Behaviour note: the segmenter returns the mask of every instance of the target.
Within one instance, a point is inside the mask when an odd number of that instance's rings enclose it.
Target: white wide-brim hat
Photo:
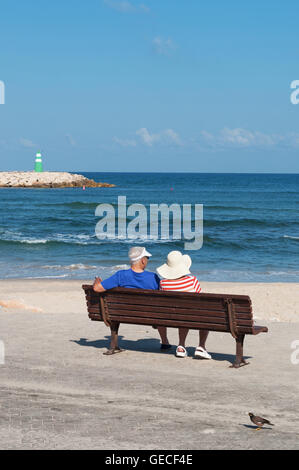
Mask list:
[[[168,254],[167,258],[167,262],[159,267],[157,269],[158,274],[164,278],[169,279],[176,279],[186,275],[190,274],[190,269],[192,261],[189,255],[184,255],[178,251],[173,251]]]

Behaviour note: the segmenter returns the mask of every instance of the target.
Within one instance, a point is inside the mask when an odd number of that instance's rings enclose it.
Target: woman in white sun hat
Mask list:
[[[190,273],[190,269],[192,262],[190,256],[184,255],[178,251],[173,251],[168,254],[166,263],[159,267],[157,269],[158,274],[165,279],[160,281],[160,290],[169,291],[175,291],[199,293],[201,292],[200,284],[197,278]],[[199,345],[195,351],[195,357],[198,357],[206,359],[211,359],[210,354],[206,351],[205,344],[209,332],[204,330],[200,330],[199,335]],[[186,328],[179,328],[179,345],[176,349],[176,357],[185,357],[188,355],[185,347],[185,341],[189,330]],[[165,338],[166,336],[166,326],[165,328]]]

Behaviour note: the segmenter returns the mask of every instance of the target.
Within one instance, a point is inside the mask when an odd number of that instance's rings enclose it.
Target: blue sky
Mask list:
[[[0,170],[31,170],[36,150],[42,149],[46,170],[92,171],[286,172],[299,173],[299,107],[290,103],[291,82],[299,78],[298,22],[299,4],[294,0],[209,1],[193,0],[59,0],[0,0],[0,79],[5,85],[5,104],[0,106]]]

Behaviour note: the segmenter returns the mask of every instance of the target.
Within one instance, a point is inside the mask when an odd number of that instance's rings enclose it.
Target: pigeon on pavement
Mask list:
[[[256,430],[260,430],[263,426],[265,424],[273,426],[275,425],[271,423],[271,422],[266,419],[263,418],[259,416],[256,416],[252,413],[248,413],[250,418],[252,422],[253,423],[257,426]]]

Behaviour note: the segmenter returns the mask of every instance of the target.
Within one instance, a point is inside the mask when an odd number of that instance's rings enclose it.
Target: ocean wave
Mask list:
[[[29,239],[19,240],[17,241],[21,243],[34,244],[45,244],[49,241],[46,239],[33,239],[27,238]]]
[[[115,272],[119,270],[128,269],[129,265],[125,264],[119,265],[112,265],[114,266],[108,265],[107,266],[101,265],[91,265],[79,263],[78,264],[64,265],[44,265],[39,268],[47,270],[64,270],[68,271],[85,270],[108,270],[112,272]]]
[[[293,240],[297,240],[298,241],[299,240],[299,236],[295,236],[283,235],[283,238],[292,239]]]
[[[181,242],[181,240],[169,238],[160,238],[156,239],[152,238],[140,237],[135,239],[125,238],[120,238],[114,237],[112,233],[106,238],[102,239],[98,239],[95,234],[90,235],[88,234],[54,234],[45,238],[38,238],[28,237],[21,233],[7,231],[7,232],[0,234],[0,244],[24,244],[35,245],[44,244],[52,245],[57,244],[84,245],[101,245],[107,243],[128,244],[145,243],[149,244],[162,243],[176,243]]]
[[[51,203],[44,203],[43,206],[62,207],[67,207],[73,209],[96,209],[97,206],[104,203],[104,204],[108,204],[116,208],[118,207],[118,204],[114,202],[100,202],[102,201],[96,202],[91,202],[75,201],[71,201],[73,202],[69,202],[55,203],[57,204]]]
[[[243,269],[203,269],[196,265],[192,269],[193,274],[197,276],[201,282],[287,282],[299,282],[299,271],[275,270],[265,270],[259,271]],[[28,267],[26,270],[18,271],[19,278],[34,279],[93,279],[96,275],[105,279],[112,275],[118,270],[129,269],[129,265],[116,265],[114,266],[97,266],[96,268],[84,271],[84,276],[81,270],[65,270],[63,266],[55,271],[49,269],[41,271],[37,271],[35,276],[32,276],[32,268]],[[2,278],[14,278],[16,275],[10,275],[6,272]],[[154,265],[151,270],[155,272]]]
[[[32,247],[45,246],[53,247],[67,245],[90,246],[121,245],[125,246],[138,244],[157,245],[168,245],[174,249],[177,247],[181,249],[183,244],[191,240],[169,237],[160,238],[140,237],[135,239],[114,237],[112,233],[108,234],[107,238],[100,239],[94,234],[79,233],[75,234],[69,233],[55,233],[45,237],[39,236],[35,237],[26,235],[25,233],[8,231],[0,231],[0,245],[6,246],[10,245],[17,246],[27,245]],[[252,236],[252,233],[248,233],[244,238],[244,234],[239,240],[234,237],[220,237],[217,231],[214,235],[210,233],[203,236],[203,245],[207,247],[221,247],[241,250],[248,247],[248,244],[252,245],[252,243],[260,245],[262,243],[277,243],[282,239],[288,239],[298,241],[299,237],[290,235],[279,235],[261,234],[258,236]]]
[[[60,274],[62,275],[57,275],[49,276],[51,275],[41,276],[30,276],[24,278],[26,279],[30,279],[32,280],[37,279],[35,280],[42,279],[57,279],[66,278],[67,276],[67,274]]]
[[[0,245],[9,246],[22,246],[27,245],[33,248],[35,245],[38,249],[38,246],[57,247],[65,245],[86,247],[112,245],[126,246],[140,244],[145,244],[150,246],[161,245],[169,246],[173,249],[182,249],[182,245],[187,242],[192,242],[193,240],[170,238],[163,238],[153,239],[142,237],[136,239],[112,238],[107,238],[100,240],[94,235],[88,235],[80,234],[76,235],[68,234],[57,234],[47,238],[28,238],[24,236],[12,236],[0,237]],[[259,239],[254,238],[244,239],[238,241],[219,237],[215,237],[208,235],[204,235],[203,241],[203,245],[207,247],[222,247],[240,250],[245,248],[250,243],[255,242]]]
[[[196,265],[193,270],[192,269],[193,274],[203,281],[209,281],[246,282],[299,282],[299,270],[282,270],[278,271],[274,269],[272,270],[263,270],[259,271],[244,269],[210,269],[199,269]]]
[[[213,205],[203,204],[203,207],[204,211],[210,209],[222,211],[223,210],[230,210],[228,211],[234,210],[250,212],[261,213],[261,211],[266,211],[267,213],[271,213],[271,212],[275,213],[279,212],[280,213],[282,212],[282,208],[264,207],[256,206],[252,207],[244,206],[235,206],[229,205],[231,206],[221,205]],[[292,208],[283,208],[283,212],[296,212],[297,210],[298,209]]]
[[[238,218],[234,219],[204,219],[203,223],[204,227],[218,227],[225,226],[234,227],[245,226],[249,228],[260,227],[289,227],[290,223],[298,225],[299,223],[296,219],[296,221],[291,221],[289,220],[285,222],[281,221],[254,219],[256,218]]]
[[[98,267],[94,265],[87,265],[80,263],[76,264],[66,265],[45,265],[41,266],[41,269],[50,269],[61,270],[59,269],[68,270],[86,270],[95,269]]]
[[[53,234],[52,236],[48,236],[48,238],[39,238],[29,237],[22,233],[18,232],[4,231],[0,235],[0,244],[20,244],[39,245],[64,243],[69,244],[76,244],[85,245],[90,244],[91,240],[96,240],[96,235],[80,234]]]

